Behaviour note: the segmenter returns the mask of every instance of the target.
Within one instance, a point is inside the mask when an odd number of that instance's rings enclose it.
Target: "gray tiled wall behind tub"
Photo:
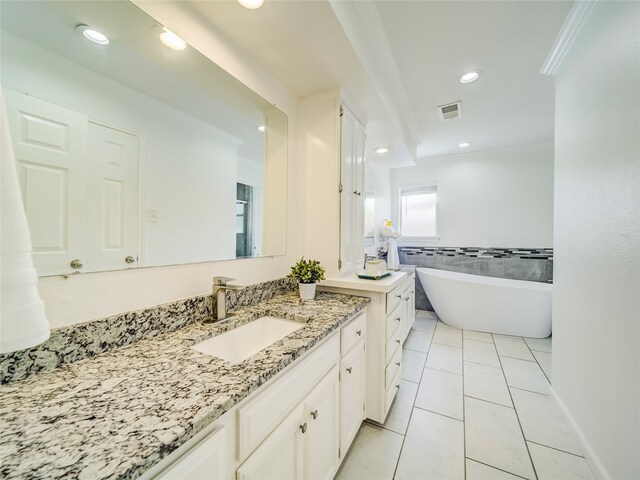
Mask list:
[[[553,279],[553,250],[545,248],[482,248],[468,247],[464,248],[434,247],[399,247],[400,264],[411,265],[485,276],[550,283]],[[416,274],[416,308],[426,310],[433,309]]]

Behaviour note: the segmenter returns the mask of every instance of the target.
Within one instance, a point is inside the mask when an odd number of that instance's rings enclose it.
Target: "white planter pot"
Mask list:
[[[303,300],[312,300],[315,298],[316,290],[317,283],[313,283],[309,284],[299,283],[299,287],[300,297]]]

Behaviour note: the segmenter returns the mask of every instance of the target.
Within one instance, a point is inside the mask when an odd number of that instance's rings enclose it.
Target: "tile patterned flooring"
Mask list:
[[[400,390],[384,425],[367,422],[363,424],[336,477],[340,480],[497,480],[506,479],[553,480],[594,479],[593,474],[556,405],[548,396],[552,372],[551,339],[533,339],[462,330],[450,327],[439,321],[433,312],[418,311],[413,328],[404,346],[403,371]]]

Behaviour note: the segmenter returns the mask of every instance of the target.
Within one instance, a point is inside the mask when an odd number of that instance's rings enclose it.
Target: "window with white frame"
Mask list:
[[[422,187],[400,188],[400,233],[402,237],[424,238],[437,237],[437,225],[436,221],[437,201],[437,186],[422,186]]]

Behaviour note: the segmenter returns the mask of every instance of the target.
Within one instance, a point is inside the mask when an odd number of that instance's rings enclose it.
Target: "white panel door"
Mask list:
[[[87,116],[42,100],[9,90],[4,90],[10,127],[15,150],[19,180],[32,241],[34,264],[39,275],[50,275],[71,271],[70,262],[75,259],[86,262],[85,238],[86,222],[86,188]]]
[[[140,141],[137,136],[118,130],[90,122],[88,131],[89,135],[88,156],[88,224],[87,235],[88,255],[87,270],[94,271],[119,269],[138,265],[138,182]]]
[[[357,345],[350,350],[341,360],[340,389],[340,439],[341,451],[344,456],[359,429],[364,417],[365,375],[365,359],[364,341],[360,341]]]
[[[364,255],[364,211],[365,167],[365,146],[366,134],[364,128],[358,121],[355,126],[354,135],[354,162],[353,166],[354,170],[353,175],[354,186],[353,207],[353,219],[351,235],[352,239],[351,245],[352,251],[352,255],[356,263],[360,262]]]
[[[302,450],[301,446],[302,440],[302,408],[300,405],[285,419],[238,469],[236,473],[237,480],[291,480],[302,479]],[[304,426],[305,432],[308,427]]]
[[[339,467],[339,372],[337,364],[314,389],[304,401],[304,421],[308,426],[307,430],[303,437],[303,479],[308,480],[331,480]]]
[[[356,120],[354,116],[348,109],[343,107],[341,119],[341,181],[342,190],[340,194],[340,249],[341,271],[348,271],[355,268],[355,262],[351,240],[354,218],[353,219],[354,175],[355,151],[354,144],[356,124]]]

